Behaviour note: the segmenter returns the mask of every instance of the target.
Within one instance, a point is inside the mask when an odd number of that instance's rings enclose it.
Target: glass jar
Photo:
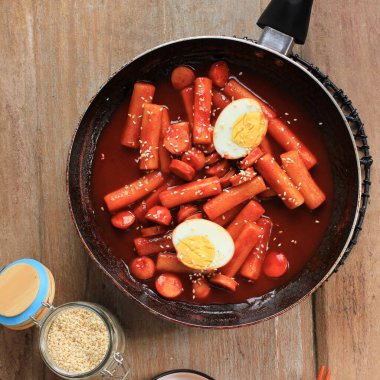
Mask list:
[[[23,330],[36,325],[40,328],[39,348],[43,359],[49,369],[59,376],[66,379],[87,379],[99,376],[117,379],[127,379],[130,370],[123,355],[125,345],[125,338],[124,333],[116,318],[105,308],[96,304],[85,302],[72,302],[56,307],[52,305],[55,293],[55,282],[52,273],[41,263],[33,259],[20,259],[0,269],[0,324],[12,330]]]
[[[130,369],[123,355],[125,347],[125,338],[124,333],[117,319],[105,308],[97,304],[85,302],[72,302],[56,307],[50,304],[46,303],[44,305],[48,310],[41,320],[33,320],[40,329],[39,347],[42,358],[50,370],[59,376],[66,379],[88,379],[99,376],[124,380],[129,376]],[[97,316],[105,325],[109,338],[107,351],[103,359],[92,369],[82,373],[75,373],[66,371],[59,367],[52,358],[49,352],[48,337],[51,326],[64,311],[78,308],[83,309]]]

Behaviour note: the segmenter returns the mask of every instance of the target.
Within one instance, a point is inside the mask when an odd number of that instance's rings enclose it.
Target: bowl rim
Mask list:
[[[204,373],[200,372],[196,370],[186,369],[173,369],[175,370],[170,370],[160,374],[152,378],[151,380],[158,380],[168,375],[174,374],[185,373],[189,373],[198,375],[208,380],[215,380],[215,379],[208,375]]]

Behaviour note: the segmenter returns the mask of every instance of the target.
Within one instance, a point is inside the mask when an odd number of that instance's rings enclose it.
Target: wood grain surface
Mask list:
[[[175,368],[191,368],[205,372],[219,380],[307,380],[316,378],[317,367],[325,363],[333,372],[332,380],[377,379],[380,373],[380,330],[378,326],[380,275],[379,237],[380,225],[380,186],[376,160],[380,160],[378,122],[380,118],[379,96],[380,80],[379,47],[380,1],[333,0],[315,1],[307,44],[299,50],[305,58],[315,63],[345,90],[357,108],[365,124],[375,162],[372,180],[371,203],[359,241],[343,268],[326,283],[315,295],[282,316],[252,327],[223,331],[208,331],[173,325],[149,314],[122,295],[88,258],[77,236],[69,215],[65,184],[65,165],[72,134],[80,116],[99,87],[109,76],[135,55],[164,41],[192,35],[229,35],[259,37],[260,31],[254,23],[269,1],[241,0],[210,0],[124,1],[120,0],[76,1],[0,0],[0,267],[16,259],[32,257],[42,261],[54,274],[56,281],[56,304],[77,300],[87,300],[103,304],[117,315],[125,327],[133,380],[147,380],[155,374]],[[34,329],[16,332],[0,328],[0,380],[26,380],[57,379],[44,366],[38,352],[38,331]]]

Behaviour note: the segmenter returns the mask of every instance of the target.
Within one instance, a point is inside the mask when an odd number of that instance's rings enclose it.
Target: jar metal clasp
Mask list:
[[[106,368],[101,371],[102,376],[105,377],[113,378],[123,380],[125,380],[128,376],[130,372],[130,368],[129,367],[126,363],[124,356],[119,352],[114,352],[111,361]]]
[[[40,329],[44,323],[44,322],[49,315],[56,309],[53,305],[48,302],[41,302],[42,306],[48,310],[44,313],[44,315],[39,319],[38,319],[34,316],[32,316],[30,317],[36,326],[37,325]]]

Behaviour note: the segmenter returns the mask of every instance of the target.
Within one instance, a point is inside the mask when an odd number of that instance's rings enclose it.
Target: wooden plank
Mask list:
[[[376,299],[379,293],[380,263],[376,250],[380,243],[378,213],[380,208],[379,189],[379,172],[373,171],[370,205],[358,244],[354,249],[343,268],[329,280],[317,294],[315,304],[317,352],[317,365],[327,364],[333,372],[333,378],[346,379],[371,379],[378,378],[380,371],[380,363],[378,359],[380,354],[380,332],[377,322],[380,311],[380,306]],[[378,160],[380,141],[378,130],[378,123],[380,112],[377,102],[379,95],[380,80],[379,73],[380,65],[375,53],[380,48],[378,26],[380,19],[380,3],[376,1],[369,1],[364,4],[352,0],[344,1],[327,0],[323,2],[314,2],[313,16],[308,41],[303,51],[303,55],[329,74],[331,79],[342,87],[357,108],[366,128],[372,155]]]
[[[38,115],[35,111],[37,107],[37,99],[35,88],[37,80],[34,60],[33,31],[34,26],[33,20],[28,17],[32,11],[32,1],[23,2],[5,2],[1,3],[0,20],[0,35],[2,51],[0,58],[0,65],[2,69],[0,80],[0,148],[1,155],[0,174],[1,185],[0,190],[0,243],[1,247],[0,266],[17,259],[33,256],[38,258],[40,249],[40,230],[38,221],[40,217],[39,199],[39,163],[35,148],[37,141],[37,135],[35,130],[38,120]],[[37,357],[34,353],[34,334],[30,331],[14,332],[0,328],[0,378],[32,378],[33,362]],[[38,358],[35,371],[41,371],[43,366]]]

